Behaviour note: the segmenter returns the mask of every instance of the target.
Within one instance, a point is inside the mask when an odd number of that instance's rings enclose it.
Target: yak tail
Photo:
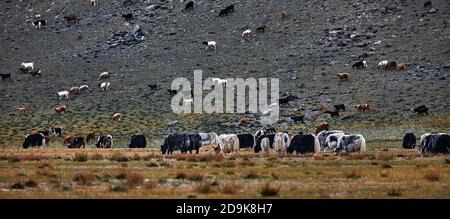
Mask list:
[[[320,153],[320,144],[318,139],[317,136],[313,135],[314,137],[314,152],[315,154]]]
[[[365,153],[366,151],[366,143],[365,139],[361,134],[361,141],[360,152]]]

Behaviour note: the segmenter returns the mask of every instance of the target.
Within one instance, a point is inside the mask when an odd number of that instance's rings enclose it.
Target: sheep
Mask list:
[[[0,75],[2,79],[3,80],[7,79],[11,79],[11,73],[6,73],[8,74],[0,74]]]
[[[106,79],[109,78],[109,73],[107,72],[102,72],[99,77],[98,80]]]
[[[27,108],[23,107],[19,107],[15,109],[21,114],[23,114],[27,112]]]
[[[73,87],[69,89],[69,93],[72,94],[78,94],[79,93],[79,89],[81,88],[78,87]]]
[[[264,32],[265,31],[265,27],[267,26],[264,25],[262,25],[256,28],[257,33],[258,32]]]
[[[121,121],[123,116],[123,114],[119,113],[115,113],[113,116],[113,120],[116,121]]]
[[[33,70],[34,68],[34,63],[32,62],[28,62],[30,63],[21,63],[21,68],[19,69],[23,70],[21,69],[29,70]]]
[[[42,76],[41,71],[42,70],[36,70],[38,69],[34,70],[30,70],[29,73],[33,76]]]
[[[54,108],[55,112],[61,114],[65,113],[66,111],[67,113],[67,106],[64,105],[59,107]]]
[[[202,44],[206,45],[206,49],[207,51],[209,47],[214,47],[212,48],[216,49],[216,42],[214,41],[204,41]]]
[[[382,69],[386,70],[387,69],[388,61],[386,60],[382,60],[384,61],[380,61],[377,67],[378,69]]]
[[[252,31],[248,29],[249,30],[245,30],[242,34],[242,37],[245,38],[251,37],[250,36]]]
[[[36,28],[40,28],[38,29],[45,27],[47,27],[46,21],[42,19],[40,20],[34,21],[33,24],[35,27]]]
[[[98,6],[98,0],[90,0],[90,4],[93,6]]]
[[[73,15],[69,15],[62,17],[68,22],[66,23],[76,22],[78,20],[77,16]]]
[[[87,85],[81,85],[78,90],[78,93],[82,93],[89,90],[89,86]]]
[[[61,91],[57,93],[59,97],[59,100],[63,99],[61,98],[65,96],[67,100],[69,97],[69,91]]]
[[[110,84],[110,82],[104,82],[100,84],[100,87],[102,91],[106,91],[109,90]]]
[[[397,63],[396,69],[397,71],[401,71],[405,70],[406,66],[406,64],[404,63],[399,63],[398,65]]]
[[[338,73],[336,74],[339,79],[342,80],[348,80],[348,79],[350,75],[348,72],[341,72],[343,73]]]

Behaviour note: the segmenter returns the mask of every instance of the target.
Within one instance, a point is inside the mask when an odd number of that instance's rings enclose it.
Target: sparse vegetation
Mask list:
[[[95,174],[89,171],[78,171],[80,172],[76,172],[74,176],[73,181],[77,182],[80,185],[87,185],[95,180]]]
[[[220,185],[220,192],[224,194],[236,194],[242,187],[239,183],[233,182],[229,182],[231,183],[227,183]]]
[[[194,191],[198,192],[199,193],[206,194],[214,192],[213,188],[212,187],[210,182],[208,181],[203,181],[196,183],[194,187]]]
[[[280,186],[276,187],[275,187],[271,185],[269,184],[271,183],[267,183],[262,187],[261,187],[260,191],[260,195],[263,196],[276,196],[278,195],[280,190]]]
[[[364,158],[348,159],[348,155],[344,156],[322,155],[323,160],[318,160],[312,155],[299,155],[277,156],[260,154],[256,155],[246,155],[252,152],[242,151],[231,159],[226,158],[221,161],[202,162],[186,159],[168,158],[156,153],[144,156],[151,158],[145,162],[143,155],[139,161],[118,162],[110,159],[115,152],[131,158],[137,151],[127,149],[101,150],[93,152],[87,150],[82,152],[88,154],[89,162],[72,162],[77,150],[49,148],[31,152],[42,159],[15,163],[9,162],[9,158],[15,156],[22,157],[25,152],[1,149],[6,158],[0,162],[0,178],[10,183],[0,184],[1,193],[0,198],[17,197],[18,193],[14,193],[13,184],[18,183],[14,187],[19,189],[24,187],[21,197],[74,197],[85,198],[87,193],[91,197],[108,198],[113,197],[162,198],[197,197],[204,198],[268,198],[280,196],[290,198],[384,198],[389,197],[414,198],[419,191],[422,197],[434,197],[443,198],[450,197],[446,188],[450,176],[444,173],[447,167],[445,163],[446,155],[419,158],[408,155],[416,152],[391,149],[382,153],[402,154],[404,157],[387,161],[376,160],[377,149],[368,152]],[[320,186],[324,179],[340,180],[335,177],[340,177],[344,180],[356,180],[345,183],[328,183],[326,187]],[[94,162],[91,158],[96,153],[105,159]],[[248,166],[240,165],[242,161],[253,163]],[[319,192],[310,193],[313,188]],[[286,193],[279,188],[287,188]],[[268,168],[267,163],[273,164]],[[154,168],[147,167],[158,165]]]
[[[423,178],[429,181],[430,181],[434,182],[439,181],[441,177],[439,172],[435,170],[427,170],[424,175]]]
[[[394,189],[390,189],[388,192],[388,196],[391,196],[398,197],[402,195],[401,190],[398,188],[396,189],[392,188]]]
[[[86,162],[88,159],[88,154],[86,153],[75,153],[74,161],[81,162]]]
[[[126,178],[128,186],[133,187],[142,185],[144,182],[144,177],[142,174],[138,173],[135,173],[131,172],[133,173],[128,173],[126,176]]]
[[[347,170],[343,172],[343,174],[346,178],[351,179],[357,179],[361,178],[361,173],[359,171],[355,170]]]
[[[252,169],[248,171],[243,177],[243,178],[248,179],[254,179],[258,178],[259,175],[258,174],[254,169]]]

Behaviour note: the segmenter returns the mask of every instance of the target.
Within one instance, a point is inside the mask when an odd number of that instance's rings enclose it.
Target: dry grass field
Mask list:
[[[386,149],[385,144],[400,144],[400,142],[371,142],[367,145],[373,148],[365,155],[352,154],[338,157],[331,154],[312,155],[264,155],[246,151],[230,156],[215,155],[210,151],[203,151],[198,155],[178,154],[162,156],[156,149],[79,149],[74,150],[50,148],[25,150],[19,149],[0,149],[0,198],[289,198],[450,198],[450,156],[442,155],[431,157],[419,157],[416,150]]]

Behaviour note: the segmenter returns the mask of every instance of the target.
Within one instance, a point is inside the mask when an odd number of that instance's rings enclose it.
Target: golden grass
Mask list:
[[[183,155],[177,154],[164,156],[152,149],[77,149],[73,150],[52,148],[46,149],[19,150],[15,149],[0,149],[1,158],[0,165],[0,189],[5,189],[0,194],[0,198],[186,198],[190,196],[200,198],[260,198],[264,197],[289,198],[444,198],[450,198],[448,187],[450,179],[448,160],[450,155],[441,155],[426,157],[417,157],[414,151],[401,149],[377,150],[369,151],[365,156],[353,155],[338,156],[322,154],[320,160],[311,155],[265,155],[244,151],[231,156],[227,155],[217,160],[208,151],[195,155]],[[76,153],[87,153],[88,161],[78,162],[73,159]],[[111,157],[115,154],[128,158],[128,162],[119,162]],[[278,190],[274,196],[266,196],[271,189]],[[194,156],[204,156],[211,160],[206,162]],[[26,185],[28,181],[33,181],[38,185],[33,188],[33,183]],[[18,158],[19,162],[10,162],[10,158]],[[22,159],[24,157],[37,157],[41,159]],[[102,159],[91,159],[94,155]],[[13,192],[20,189],[20,193]],[[11,188],[15,184],[16,189]]]

